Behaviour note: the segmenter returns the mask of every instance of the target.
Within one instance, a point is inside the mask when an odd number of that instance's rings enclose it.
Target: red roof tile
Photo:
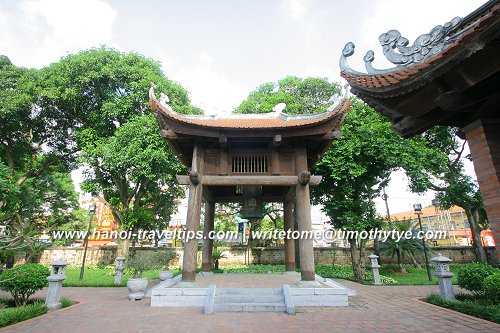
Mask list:
[[[188,116],[179,114],[168,109],[155,98],[151,98],[149,103],[153,112],[159,112],[168,118],[187,124],[195,126],[217,128],[244,129],[265,129],[308,126],[321,123],[331,119],[343,115],[348,112],[350,105],[350,98],[343,98],[338,105],[333,110],[321,114],[294,116],[279,116],[279,114],[255,114],[249,115],[245,114],[216,117],[198,116]]]

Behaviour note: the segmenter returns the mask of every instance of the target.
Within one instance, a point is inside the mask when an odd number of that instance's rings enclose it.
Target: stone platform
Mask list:
[[[324,279],[316,274],[316,281],[300,281],[300,273],[275,273],[273,274],[198,274],[194,283],[182,283],[180,275],[174,278],[161,283],[150,290],[151,302],[151,307],[178,307],[182,306],[199,307],[207,314],[215,312],[280,312],[295,313],[295,306],[348,306],[348,296],[356,296],[355,292],[330,279]]]

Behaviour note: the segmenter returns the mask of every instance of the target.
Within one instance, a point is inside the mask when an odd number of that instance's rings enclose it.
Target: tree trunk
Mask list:
[[[472,209],[463,207],[465,211],[469,222],[473,241],[473,245],[474,251],[476,255],[477,260],[482,263],[488,263],[486,253],[483,246],[482,247],[481,231],[478,225],[478,219],[479,221],[478,215],[477,208]]]
[[[409,256],[411,261],[412,261],[413,266],[418,269],[421,269],[422,268],[420,264],[416,261],[415,256],[414,257],[413,253],[408,253]]]
[[[400,250],[396,250],[397,259],[397,263],[399,272],[402,272],[403,270],[402,264],[401,261],[401,252]]]
[[[398,249],[396,253],[397,255],[397,261],[398,269],[400,273],[407,273],[402,264],[402,254],[400,249]]]
[[[116,242],[117,242],[117,257],[124,256],[122,257],[128,258],[129,256],[129,251],[130,241],[128,238],[124,239],[118,238]]]
[[[361,283],[365,280],[365,269],[366,247],[366,241],[361,239],[358,247],[356,239],[349,240],[350,246],[350,250],[352,267],[355,281]]]

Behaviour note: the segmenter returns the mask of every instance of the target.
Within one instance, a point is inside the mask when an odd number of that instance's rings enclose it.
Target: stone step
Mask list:
[[[284,295],[268,294],[241,294],[243,295],[235,294],[224,294],[222,295],[216,295],[214,302],[217,303],[284,303]]]
[[[216,296],[221,295],[231,294],[242,295],[254,294],[257,295],[282,295],[282,288],[217,288],[216,291]]]
[[[214,311],[217,312],[286,312],[286,307],[284,303],[278,303],[220,303],[214,304]]]

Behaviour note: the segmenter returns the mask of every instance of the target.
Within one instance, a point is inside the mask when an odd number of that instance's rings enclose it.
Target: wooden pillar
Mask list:
[[[300,253],[299,249],[300,249],[299,239],[297,238],[294,239],[295,253],[295,268],[300,270]],[[298,225],[298,221],[296,213],[296,209],[294,207],[293,211],[294,221],[294,230],[299,230]]]
[[[203,166],[203,149],[199,144],[195,144],[193,151],[193,157],[190,175],[189,196],[186,226],[186,234],[190,236],[194,235],[199,231],[201,210],[202,194],[202,189],[201,178]],[[187,239],[184,243],[183,269],[182,276],[182,281],[187,282],[193,282],[195,279],[197,262],[198,240],[191,236],[191,239]]]
[[[285,238],[285,271],[295,271],[295,244],[294,239],[290,238]],[[284,231],[291,236],[294,229],[293,206],[292,202],[289,201],[284,203]]]
[[[496,246],[496,254],[497,260],[500,264],[500,122],[496,120],[489,121],[485,119],[480,119],[470,124],[463,129],[466,135],[479,185],[491,230],[492,230]]]
[[[309,184],[310,174],[308,170],[306,149],[303,144],[299,144],[295,149],[296,171],[299,178],[299,182],[296,186],[296,201],[295,203],[296,217],[298,221],[298,230],[301,235],[299,242],[300,263],[301,275],[301,279],[305,281],[314,281],[315,279],[313,240],[311,237],[303,237],[305,233],[312,231],[311,214]]]
[[[202,254],[202,272],[211,272],[212,266],[212,258],[213,242],[213,238],[209,238],[209,232],[214,230],[215,203],[210,201],[206,201],[205,204],[204,232],[204,236]]]

